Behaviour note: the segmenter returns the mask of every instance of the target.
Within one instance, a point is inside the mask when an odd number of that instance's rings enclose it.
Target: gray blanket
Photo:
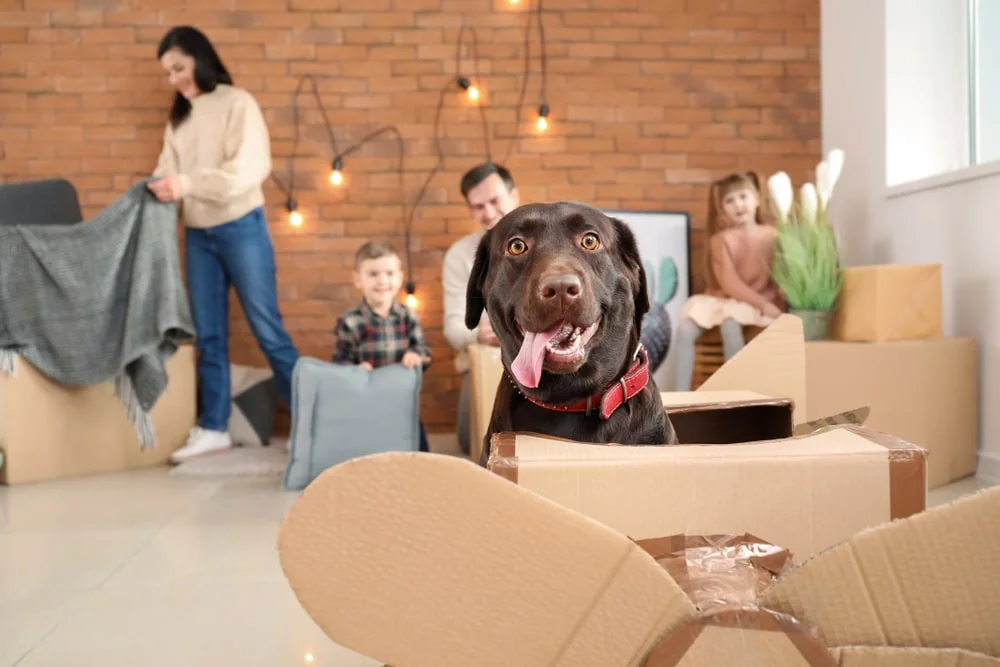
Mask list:
[[[89,221],[69,226],[20,225],[0,226],[0,371],[12,375],[18,355],[52,380],[66,386],[90,386],[114,380],[115,392],[123,403],[143,449],[157,444],[149,412],[167,386],[165,364],[181,343],[194,339],[194,328],[181,271],[177,244],[176,205],[159,203],[141,182]]]

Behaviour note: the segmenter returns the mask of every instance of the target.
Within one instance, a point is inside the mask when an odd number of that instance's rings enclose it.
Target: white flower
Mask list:
[[[843,170],[845,156],[843,150],[835,149],[830,151],[826,159],[817,164],[816,173],[816,186],[818,193],[819,203],[822,210],[826,210],[833,193],[836,184]]]
[[[816,185],[819,203],[822,210],[826,210],[832,193],[833,185],[831,179],[829,164],[825,161],[821,161],[817,166],[816,171]]]
[[[800,190],[800,210],[803,224],[814,224],[816,220],[816,216],[818,208],[818,196],[816,186],[812,183],[805,183]]]
[[[794,197],[792,185],[789,177],[787,173],[783,171],[779,171],[771,176],[768,181],[768,191],[771,199],[782,222],[786,219],[791,209]]]
[[[843,169],[845,158],[844,150],[839,149],[832,149],[826,157],[826,161],[829,167],[831,186],[831,191],[838,181]]]

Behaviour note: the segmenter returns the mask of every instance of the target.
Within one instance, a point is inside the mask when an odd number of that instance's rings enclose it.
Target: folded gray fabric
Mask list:
[[[177,206],[158,202],[141,182],[90,220],[74,225],[22,225],[0,226],[0,372],[13,374],[17,355],[59,384],[78,387],[114,381],[115,391],[124,404],[142,449],[157,443],[149,413],[168,383],[165,364],[180,344],[194,339],[195,333],[182,275],[177,244]]]

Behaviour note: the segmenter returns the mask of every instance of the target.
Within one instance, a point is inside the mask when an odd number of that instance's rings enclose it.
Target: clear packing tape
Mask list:
[[[749,534],[695,536],[681,535],[635,541],[666,570],[696,606],[700,617],[673,630],[648,656],[644,667],[676,667],[684,665],[728,664],[833,667],[836,663],[816,633],[792,617],[763,608],[757,603],[764,591],[792,566],[792,552]],[[711,658],[695,646],[705,633],[714,633]]]
[[[639,541],[638,544],[663,566],[703,614],[728,606],[755,606],[758,598],[791,564],[792,555],[788,550],[769,544],[749,533],[738,536],[679,536]]]

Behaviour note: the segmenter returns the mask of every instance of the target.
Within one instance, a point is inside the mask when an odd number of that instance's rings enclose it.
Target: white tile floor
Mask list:
[[[163,468],[131,473],[0,489],[0,667],[192,667],[230,665],[270,667],[316,666],[367,667],[380,664],[332,645],[298,605],[280,570],[275,549],[277,525],[296,495],[279,491],[279,481],[207,481],[170,477]]]
[[[376,667],[380,664],[332,645],[299,607],[280,570],[275,549],[277,526],[296,494],[280,492],[277,479],[226,481],[171,477],[164,468],[17,487],[0,487],[0,667],[220,667],[294,667],[303,666]],[[932,505],[947,501],[981,487],[973,478],[932,493]]]

